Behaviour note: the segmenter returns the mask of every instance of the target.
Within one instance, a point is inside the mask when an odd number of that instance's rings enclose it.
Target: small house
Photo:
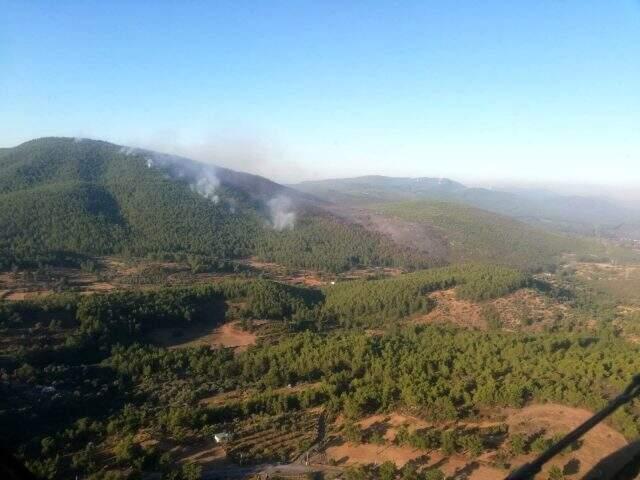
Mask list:
[[[222,432],[214,434],[214,440],[218,443],[224,443],[228,442],[231,438],[231,437],[230,433],[226,432]]]

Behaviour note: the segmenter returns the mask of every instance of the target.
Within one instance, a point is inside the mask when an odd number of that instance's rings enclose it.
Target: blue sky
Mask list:
[[[510,179],[600,183],[640,183],[640,2],[636,0],[435,1],[397,2],[355,1],[226,2],[98,1],[0,1],[0,145],[10,146],[34,137],[56,135],[93,137],[180,153],[267,175],[282,181],[363,174],[450,176],[457,179]]]

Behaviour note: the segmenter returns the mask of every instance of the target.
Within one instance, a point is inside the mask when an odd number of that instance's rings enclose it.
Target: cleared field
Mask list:
[[[425,457],[431,458],[432,455],[427,456],[426,453],[420,450],[407,447],[400,447],[392,445],[384,445],[343,443],[343,444],[333,446],[326,448],[326,454],[329,460],[339,465],[369,464],[374,463],[380,464],[386,461],[392,461],[399,467],[404,466],[407,462]],[[438,454],[435,455],[440,457],[437,461],[444,458]]]
[[[232,323],[227,323],[215,329],[208,338],[198,340],[198,342],[203,342],[210,345],[215,346],[230,347],[239,350],[243,350],[256,343],[257,336],[250,332],[240,329],[237,322]]]
[[[416,449],[391,445],[380,446],[369,444],[357,444],[344,443],[344,444],[327,448],[327,457],[338,465],[375,464],[380,464],[386,461],[391,461],[399,468],[410,462],[415,462],[426,468],[436,467],[442,470],[444,474],[451,478],[465,478],[471,480],[492,480],[503,478],[506,471],[487,465],[485,459],[470,460],[464,456],[455,454],[448,457],[437,451],[426,452]]]
[[[212,439],[190,443],[179,443],[164,437],[156,437],[148,432],[142,431],[137,434],[135,439],[137,443],[146,448],[153,447],[151,448],[160,447],[164,450],[170,452],[178,462],[187,463],[198,463],[205,469],[213,471],[219,468],[226,468],[234,466],[228,458],[224,447],[216,442]]]
[[[209,406],[218,406],[233,403],[237,403],[241,401],[249,399],[253,395],[259,392],[255,389],[243,389],[241,390],[235,390],[218,394],[213,396],[202,399],[201,404]],[[286,393],[296,393],[312,389],[319,388],[322,384],[322,382],[315,382],[313,383],[303,383],[291,386],[284,387],[271,390],[271,392],[275,394]]]
[[[473,328],[486,328],[486,323],[481,313],[481,305],[476,303],[465,300],[457,300],[455,293],[455,289],[440,291],[434,293],[429,296],[435,303],[435,308],[425,315],[418,316],[414,320],[415,323],[452,323],[463,326]]]
[[[0,299],[13,300],[13,301],[33,299],[62,291],[73,291],[83,293],[103,292],[112,290],[116,287],[101,276],[95,274],[84,272],[78,269],[57,267],[47,267],[40,270],[9,272],[0,273]]]
[[[260,261],[255,258],[242,260],[241,263],[250,267],[254,270],[262,273],[274,280],[293,285],[298,285],[310,287],[319,287],[331,284],[333,282],[345,280],[353,280],[374,277],[388,277],[400,275],[404,272],[400,268],[382,267],[356,268],[339,274],[331,274],[305,269],[290,269],[280,264]]]

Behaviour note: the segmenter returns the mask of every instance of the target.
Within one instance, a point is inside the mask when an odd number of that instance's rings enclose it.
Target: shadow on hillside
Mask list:
[[[606,457],[596,464],[583,478],[586,480],[629,480],[637,478],[640,473],[640,440],[632,443]]]

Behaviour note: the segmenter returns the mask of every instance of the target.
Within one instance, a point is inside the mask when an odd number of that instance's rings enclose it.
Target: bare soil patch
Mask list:
[[[199,340],[214,346],[230,347],[239,350],[244,350],[255,343],[257,338],[254,333],[242,330],[238,327],[238,322],[234,322],[228,323],[216,328],[208,339]]]
[[[332,446],[326,449],[327,458],[334,461],[339,465],[367,464],[376,463],[380,464],[386,461],[392,461],[399,467],[403,466],[408,462],[419,458],[425,456],[425,452],[407,447],[401,447],[393,445],[355,444],[346,442],[340,445]]]
[[[384,439],[391,441],[395,440],[397,429],[405,424],[410,432],[412,432],[418,429],[425,428],[433,424],[417,417],[416,417],[395,412],[387,415],[374,415],[366,418],[358,422],[361,429],[377,428],[382,427],[385,431]]]
[[[460,300],[456,298],[455,289],[438,291],[430,295],[430,298],[435,301],[436,307],[427,314],[415,318],[414,323],[451,323],[472,328],[486,328],[486,322],[481,314],[481,305],[476,303],[465,300]]]
[[[249,346],[255,344],[257,337],[254,333],[243,330],[239,327],[239,322],[231,322],[214,327],[204,324],[197,324],[184,328],[160,328],[150,333],[150,339],[156,344],[170,348],[181,348],[202,346],[234,348],[238,351],[246,350]]]
[[[496,480],[504,478],[506,471],[487,465],[485,462],[486,455],[476,460],[470,460],[464,456],[455,454],[439,462],[443,465],[439,467],[448,478],[462,478],[472,480]],[[433,464],[438,465],[438,461]]]

